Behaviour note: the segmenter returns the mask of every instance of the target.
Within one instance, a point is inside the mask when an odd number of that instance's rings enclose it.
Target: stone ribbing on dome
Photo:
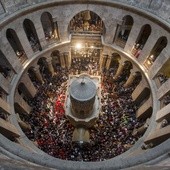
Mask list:
[[[92,99],[96,94],[96,87],[94,83],[89,79],[91,78],[86,77],[82,77],[72,82],[70,86],[70,95],[75,99],[79,101],[86,101]]]

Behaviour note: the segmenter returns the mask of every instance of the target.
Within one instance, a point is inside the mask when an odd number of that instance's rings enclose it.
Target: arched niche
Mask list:
[[[34,52],[41,51],[42,49],[41,45],[40,44],[38,36],[34,25],[32,21],[28,19],[25,19],[23,23],[23,26],[27,37],[32,48]]]
[[[144,64],[146,68],[150,68],[154,62],[163,50],[167,45],[168,41],[166,37],[164,36],[163,36],[159,38],[152,49],[149,55],[145,61]]]
[[[16,55],[21,63],[22,63],[27,60],[27,57],[24,50],[22,45],[15,31],[14,30],[9,28],[8,30],[7,28],[6,35],[6,36],[11,46],[16,54]]]
[[[139,57],[141,51],[145,45],[151,33],[151,26],[148,24],[147,24],[143,26],[142,27],[136,41],[134,46],[132,50],[132,54],[137,58]]]
[[[59,39],[58,28],[57,22],[53,22],[53,20],[52,16],[49,12],[45,12],[43,13],[42,13],[41,17],[41,21],[42,25],[46,40]]]
[[[122,24],[120,26],[118,23],[115,36],[113,41],[116,45],[122,47],[120,48],[124,48],[128,39],[130,33],[134,22],[133,18],[129,15],[125,15],[127,16],[124,16],[122,20]]]
[[[103,34],[105,30],[105,27],[103,22],[99,16],[95,13],[91,11],[88,10],[80,12],[74,16],[70,22],[69,27],[69,32],[75,34],[73,33],[92,34]]]

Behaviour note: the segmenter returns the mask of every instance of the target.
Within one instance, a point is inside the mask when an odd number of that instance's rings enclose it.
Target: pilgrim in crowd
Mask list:
[[[23,120],[31,125],[31,129],[25,132],[29,139],[33,141],[40,149],[52,156],[61,159],[79,161],[103,161],[114,157],[126,151],[142,136],[140,135],[133,135],[133,129],[140,127],[145,123],[142,120],[138,121],[135,115],[137,108],[131,97],[131,93],[138,82],[137,80],[128,88],[123,87],[123,78],[126,79],[126,74],[122,74],[120,79],[114,80],[114,75],[116,72],[117,66],[113,67],[108,70],[104,69],[101,74],[102,80],[102,89],[101,93],[102,97],[101,104],[101,112],[98,119],[95,124],[90,130],[90,142],[81,144],[76,142],[72,142],[72,136],[74,128],[65,115],[64,106],[65,98],[65,94],[67,87],[67,82],[69,74],[79,74],[84,71],[86,71],[91,75],[96,74],[96,69],[99,73],[99,64],[97,60],[88,57],[86,58],[73,58],[71,68],[63,68],[59,66],[55,69],[56,71],[54,76],[44,75],[44,83],[36,85],[38,91],[35,97],[31,100],[29,102],[32,108],[31,113]]]

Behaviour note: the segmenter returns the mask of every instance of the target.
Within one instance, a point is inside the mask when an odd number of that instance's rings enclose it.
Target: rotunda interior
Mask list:
[[[129,1],[123,0],[110,0],[106,1],[100,0],[77,1],[69,0],[13,0],[9,1],[1,0],[0,5],[0,40],[0,118],[0,166],[4,169],[60,169],[69,170],[128,169],[142,169],[153,168],[158,169],[170,167],[170,56],[170,2],[166,0],[156,2],[152,0],[145,2],[134,0]]]

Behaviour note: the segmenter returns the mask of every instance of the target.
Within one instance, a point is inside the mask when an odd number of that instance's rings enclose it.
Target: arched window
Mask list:
[[[33,22],[28,19],[25,19],[23,23],[23,26],[27,37],[34,52],[39,51],[37,50],[41,51],[42,50],[37,34],[36,30],[34,26]]]
[[[74,16],[72,20],[70,21],[69,28],[70,33],[75,33],[92,34],[90,33],[95,34],[103,34],[105,29],[104,28],[104,24],[100,17],[98,15],[91,11],[87,10],[85,11],[83,11]]]
[[[44,12],[41,16],[41,21],[45,36],[46,40],[59,39],[58,31],[58,27],[57,22],[53,22],[53,19],[51,14],[47,12]]]
[[[168,42],[166,37],[162,36],[164,37],[160,37],[157,41],[150,53],[146,60],[145,61],[144,66],[145,64],[146,68],[150,68],[153,63],[160,54],[165,47],[167,46],[167,42]]]
[[[16,33],[13,29],[7,29],[6,34],[6,36],[11,46],[16,54],[16,55],[20,61],[22,63],[27,60],[27,56],[26,55],[19,39]]]
[[[148,24],[147,24],[143,26],[142,27],[136,41],[134,46],[132,50],[132,54],[137,58],[139,57],[140,53],[149,37],[151,33],[151,26]]]
[[[128,15],[124,17],[123,16],[122,23],[120,26],[118,23],[117,27],[116,34],[115,33],[114,43],[119,46],[123,48],[124,48],[128,39],[131,29],[133,25],[133,21],[134,22],[132,17]]]

